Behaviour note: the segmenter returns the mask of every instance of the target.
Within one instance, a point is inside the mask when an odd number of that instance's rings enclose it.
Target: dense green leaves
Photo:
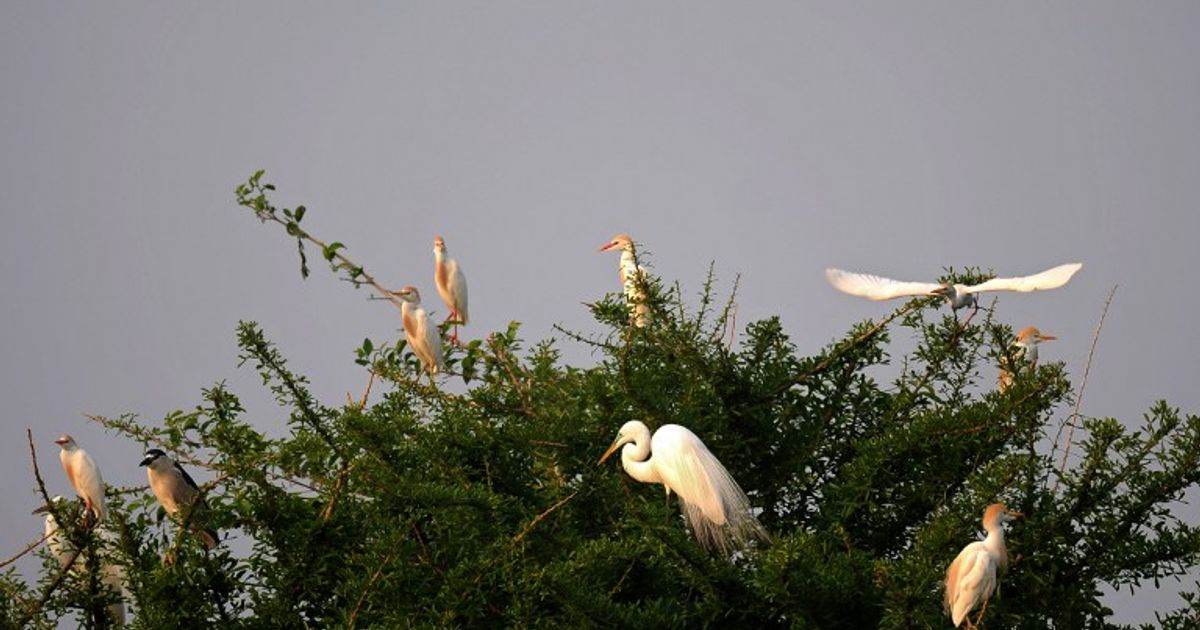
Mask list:
[[[1113,419],[1088,419],[1070,465],[1060,473],[1052,430],[1064,415],[1071,389],[1062,363],[1023,367],[1005,393],[994,391],[995,366],[1009,356],[1012,332],[993,309],[981,310],[966,326],[931,300],[916,299],[882,322],[862,322],[812,356],[796,349],[775,317],[746,326],[737,344],[727,341],[733,297],[720,307],[711,275],[692,307],[680,288],[645,277],[648,326],[633,326],[621,295],[609,295],[591,306],[599,328],[526,347],[516,325],[448,349],[449,376],[432,385],[403,343],[362,342],[352,356],[374,387],[359,401],[318,401],[257,324],[241,323],[237,330],[240,361],[260,374],[287,421],[288,435],[270,440],[223,383],[204,390],[204,404],[145,425],[131,416],[103,420],[116,433],[175,454],[200,477],[224,544],[211,553],[157,513],[148,492],[111,493],[115,536],[106,538],[70,529],[80,544],[126,567],[138,627],[315,627],[502,626],[900,628],[950,626],[941,608],[943,571],[962,546],[977,538],[983,507],[1001,499],[1029,516],[1010,527],[1011,568],[983,623],[984,628],[1101,627],[1108,622],[1101,587],[1154,584],[1182,574],[1200,558],[1200,529],[1175,518],[1171,506],[1200,481],[1200,419],[1159,403],[1134,430]],[[706,554],[693,540],[661,488],[633,482],[614,461],[595,465],[621,424],[630,418],[684,424],[700,435],[749,495],[774,541],[727,558]],[[39,604],[40,595],[58,573],[49,562],[37,585],[0,575],[2,619],[50,626],[63,616],[94,628],[112,597],[76,573]],[[260,171],[238,189],[239,200],[265,221],[274,220],[300,242],[318,242],[298,227],[305,210],[281,211],[270,204]],[[336,242],[321,248],[336,273],[376,286]],[[560,343],[587,343],[600,359],[590,367],[562,365]],[[1161,615],[1164,627],[1192,627],[1199,606],[1188,594],[1182,611]],[[888,344],[892,335],[912,337],[916,349],[893,361]],[[444,387],[453,377],[468,387]]]

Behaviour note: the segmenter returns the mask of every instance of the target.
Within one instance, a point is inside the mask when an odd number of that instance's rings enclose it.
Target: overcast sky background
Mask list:
[[[395,339],[400,324],[395,310],[337,281],[315,260],[311,279],[301,282],[293,243],[234,204],[233,187],[260,167],[279,188],[279,204],[307,204],[312,233],[348,244],[349,254],[388,286],[417,285],[440,312],[432,282],[431,239],[441,233],[470,280],[473,338],[519,319],[527,341],[553,336],[552,323],[595,331],[583,303],[615,289],[617,256],[594,251],[615,232],[629,232],[653,254],[654,270],[695,292],[711,259],[725,285],[741,272],[739,324],[778,314],[801,352],[815,351],[858,321],[894,308],[836,293],[823,280],[826,265],[929,281],[945,266],[975,265],[1020,275],[1078,259],[1086,265],[1069,285],[1055,292],[1000,297],[999,317],[1017,327],[1034,324],[1061,338],[1041,351],[1079,377],[1106,292],[1120,284],[1098,349],[1082,411],[1136,422],[1156,399],[1200,411],[1195,369],[1200,176],[1200,2],[895,3],[405,3],[347,8],[314,3],[7,2],[0,6],[0,357],[0,476],[0,556],[9,556],[41,531],[23,430],[32,426],[51,492],[71,495],[51,440],[68,431],[94,455],[111,485],[144,483],[139,446],[105,433],[80,415],[135,412],[150,421],[200,402],[200,389],[223,379],[249,404],[255,426],[279,435],[285,414],[273,407],[250,369],[236,369],[235,324],[255,319],[326,402],[336,404],[366,384],[352,353],[364,337]],[[1120,620],[1150,620],[1152,609],[1177,606],[1174,595],[1144,592],[1112,599]],[[591,361],[585,350],[567,342],[568,356],[578,364]]]

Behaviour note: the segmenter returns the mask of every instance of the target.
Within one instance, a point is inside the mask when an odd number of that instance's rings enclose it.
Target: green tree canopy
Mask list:
[[[448,374],[431,381],[401,340],[365,340],[353,357],[374,386],[362,401],[319,401],[258,324],[243,321],[236,329],[240,359],[259,374],[289,418],[287,437],[268,439],[222,382],[203,390],[203,405],[148,424],[130,416],[97,419],[119,435],[168,452],[192,469],[207,469],[208,518],[227,541],[211,553],[163,515],[148,490],[110,490],[109,534],[84,528],[75,502],[56,510],[66,535],[92,570],[63,572],[49,556],[36,584],[23,583],[10,568],[1,578],[0,618],[11,626],[51,627],[64,618],[101,628],[115,595],[94,577],[102,561],[126,568],[134,628],[221,627],[272,628],[454,626],[919,628],[951,626],[941,607],[944,569],[965,544],[977,539],[984,507],[1000,500],[1028,515],[1009,529],[1010,568],[982,623],[984,628],[1108,627],[1101,588],[1146,585],[1186,573],[1200,558],[1200,530],[1173,517],[1170,507],[1200,480],[1200,419],[1159,402],[1134,429],[1112,418],[1073,419],[1071,386],[1061,362],[1022,367],[1004,393],[994,387],[996,365],[1012,357],[1012,330],[995,308],[984,309],[966,326],[934,299],[916,298],[880,321],[861,321],[814,356],[800,356],[776,318],[750,323],[736,345],[725,342],[733,296],[721,300],[711,275],[696,297],[651,275],[642,280],[651,316],[646,326],[632,326],[623,296],[607,295],[591,306],[601,333],[562,331],[561,339],[526,345],[517,325],[447,350]],[[634,482],[612,461],[595,465],[623,422],[683,423],[702,438],[746,492],[773,540],[726,556],[704,552],[685,527],[677,505],[664,501],[662,488]],[[301,228],[305,208],[277,209],[260,171],[238,189],[238,202],[297,241],[304,275],[310,273],[305,250],[315,247],[337,275],[386,296],[383,284],[349,259],[343,243],[321,241]],[[1180,610],[1159,616],[1163,627],[1195,627],[1200,604],[1186,593]],[[599,359],[589,367],[563,365],[561,344],[586,344]],[[892,335],[911,337],[916,349],[896,358],[888,354]],[[968,269],[945,279],[972,283],[986,276]]]

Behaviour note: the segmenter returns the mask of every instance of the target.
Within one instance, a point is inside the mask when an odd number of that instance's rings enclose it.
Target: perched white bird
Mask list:
[[[457,340],[457,327],[459,323],[465,325],[469,322],[468,307],[468,292],[466,279],[456,260],[447,257],[445,244],[442,236],[436,236],[434,240],[435,270],[435,280],[437,291],[449,310],[448,319],[456,321],[452,338]]]
[[[645,280],[646,269],[637,263],[634,249],[636,244],[628,234],[618,234],[607,243],[601,246],[598,251],[621,250],[621,255],[619,265],[619,276],[635,325],[640,327],[646,324],[650,314],[642,284]]]
[[[1061,265],[1033,275],[1009,278],[994,278],[975,285],[946,284],[900,281],[873,275],[851,272],[833,268],[826,269],[827,280],[837,289],[846,293],[874,300],[885,300],[901,297],[942,295],[954,310],[969,306],[977,306],[977,293],[988,291],[1009,291],[1026,292],[1053,289],[1065,285],[1081,267],[1081,262]]]
[[[86,564],[82,555],[76,555],[74,546],[61,535],[56,520],[48,505],[34,510],[33,514],[44,514],[44,532],[46,543],[61,568],[65,569],[71,562],[71,570],[77,572],[82,571]],[[117,595],[117,600],[107,607],[115,627],[122,627],[125,622],[125,609],[123,585],[125,581],[125,572],[122,566],[104,559],[101,565],[101,582]],[[51,501],[59,505],[65,504],[65,498],[56,495]],[[100,530],[102,534],[112,534],[107,530]]]
[[[402,299],[402,320],[409,345],[427,371],[433,375],[445,367],[440,333],[436,325],[431,324],[425,310],[421,307],[419,291],[415,287],[407,286],[394,294]]]
[[[1029,363],[1031,367],[1036,366],[1038,359],[1038,344],[1045,341],[1052,341],[1058,338],[1054,336],[1043,334],[1039,329],[1033,326],[1028,326],[1017,333],[1013,346],[1017,348],[1014,358],[1022,358]],[[1002,365],[999,372],[998,389],[1003,393],[1012,383],[1015,366],[1007,367]]]
[[[61,446],[60,460],[68,479],[78,494],[85,502],[86,509],[92,513],[98,521],[103,521],[107,515],[104,493],[104,483],[98,466],[85,450],[79,447],[70,435],[63,434],[54,442]]]
[[[182,521],[186,517],[181,511],[189,508],[194,511],[187,517],[191,531],[202,540],[208,549],[213,549],[218,545],[217,533],[205,527],[208,506],[200,495],[200,489],[196,483],[180,464],[159,449],[149,449],[139,464],[146,467],[149,485],[160,505],[173,517]]]
[[[622,426],[616,439],[599,460],[601,464],[623,444],[621,455],[623,468],[632,478],[645,483],[659,483],[664,484],[668,498],[673,491],[679,496],[684,517],[701,545],[708,549],[718,549],[725,553],[744,547],[753,539],[769,540],[767,533],[753,514],[747,497],[722,465],[695,434],[683,426],[672,424],[663,425],[652,435],[644,423],[633,419]]]
[[[1010,511],[1002,502],[988,506],[981,521],[987,533],[985,540],[971,543],[965,547],[947,569],[945,581],[945,608],[956,628],[960,626],[971,610],[982,605],[976,624],[986,611],[987,600],[998,588],[997,574],[1007,569],[1008,560],[1002,524],[1023,516],[1020,512]]]

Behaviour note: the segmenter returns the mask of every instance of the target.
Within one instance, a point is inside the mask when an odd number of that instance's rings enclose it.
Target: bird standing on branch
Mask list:
[[[1002,502],[988,506],[981,521],[987,533],[985,540],[971,543],[962,550],[948,568],[945,579],[945,608],[956,628],[966,619],[971,628],[979,623],[986,611],[987,603],[991,595],[998,590],[998,573],[1007,569],[1008,561],[1003,524],[1024,516],[1020,512],[1010,511]],[[973,623],[967,618],[970,611],[982,605],[981,610]]]
[[[61,568],[65,570],[70,563],[70,570],[77,572],[83,570],[85,563],[81,555],[76,555],[74,546],[68,541],[64,540],[49,504],[33,510],[33,514],[44,514],[44,533],[47,546]],[[125,620],[125,609],[123,585],[125,581],[125,572],[121,565],[105,560],[101,564],[101,582],[111,591],[116,594],[116,601],[108,605],[109,614],[115,627],[123,627]],[[61,506],[66,500],[60,496],[56,496],[51,499],[52,503]],[[112,533],[108,530],[100,530],[104,533]]]
[[[425,310],[421,307],[419,290],[412,286],[406,286],[394,294],[402,299],[402,318],[404,328],[409,345],[426,370],[432,375],[445,368],[440,333],[436,326],[431,324]]]
[[[632,316],[634,324],[639,327],[645,326],[649,318],[650,311],[643,288],[646,278],[645,268],[636,263],[635,243],[628,234],[618,234],[607,243],[601,246],[598,251],[621,250],[621,255],[619,265],[619,276]]]
[[[1027,292],[1052,289],[1064,286],[1082,266],[1081,262],[1061,265],[1033,275],[1008,278],[994,278],[975,285],[951,284],[900,281],[873,275],[846,271],[834,268],[826,269],[826,276],[831,285],[842,292],[876,301],[904,297],[942,295],[954,311],[969,306],[978,307],[977,293],[989,291],[1006,291]]]
[[[457,342],[457,326],[461,324],[465,325],[469,322],[468,307],[468,291],[465,277],[456,260],[447,257],[445,244],[442,236],[436,236],[434,240],[435,270],[435,280],[437,291],[449,310],[448,320],[454,320],[454,326],[451,339]]]
[[[208,514],[208,505],[200,494],[200,488],[179,463],[157,448],[148,450],[138,466],[146,466],[149,485],[159,503],[169,515],[181,522],[188,520],[191,531],[201,539],[207,549],[214,549],[218,543],[217,533],[205,527]],[[191,510],[190,515],[185,510]]]
[[[1033,326],[1028,326],[1017,333],[1013,346],[1018,350],[1013,354],[1015,359],[1023,359],[1028,362],[1031,368],[1036,367],[1038,359],[1038,344],[1045,341],[1054,341],[1057,337],[1043,334],[1039,329]],[[1017,365],[1002,365],[999,372],[998,386],[999,392],[1003,392],[1012,384]],[[1006,357],[1005,363],[1011,363]]]
[[[768,534],[752,513],[748,498],[723,466],[694,433],[683,426],[672,424],[663,425],[652,435],[644,423],[633,419],[622,426],[617,437],[597,463],[601,464],[622,445],[621,457],[623,468],[633,478],[644,483],[662,483],[669,498],[672,491],[679,496],[684,517],[700,544],[708,550],[718,549],[724,553],[743,548],[752,540],[769,541]]]
[[[104,484],[100,470],[95,462],[85,450],[79,447],[70,435],[64,434],[54,441],[61,447],[60,460],[68,479],[80,497],[84,500],[86,509],[94,516],[97,522],[105,520],[107,513],[104,494]]]

